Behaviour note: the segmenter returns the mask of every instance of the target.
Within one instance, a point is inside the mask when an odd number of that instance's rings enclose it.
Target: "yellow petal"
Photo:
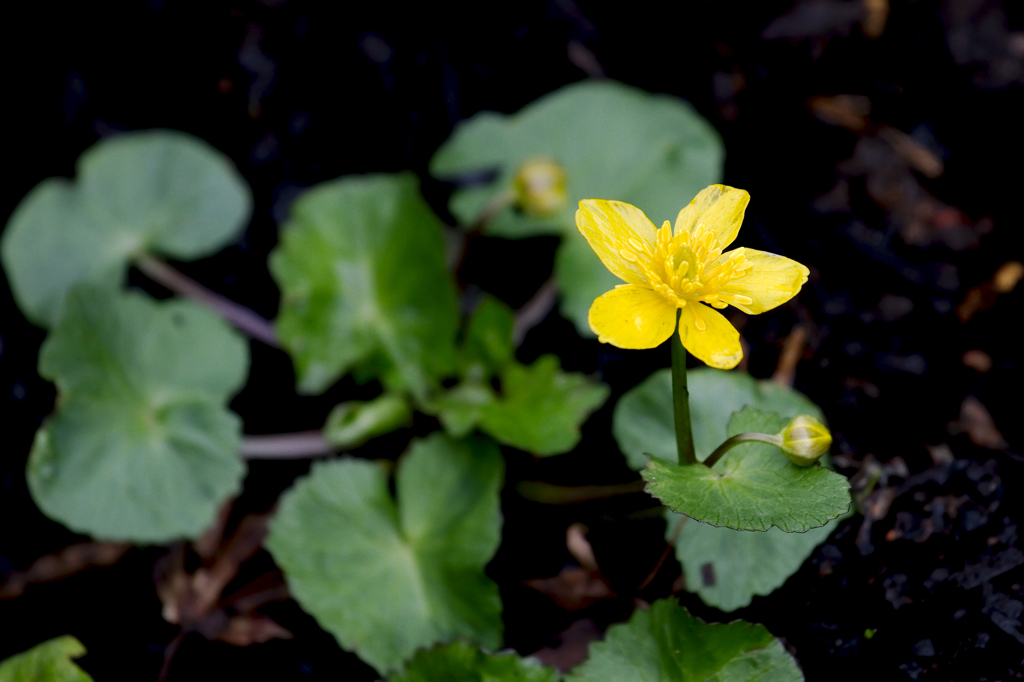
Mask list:
[[[600,341],[626,349],[647,349],[656,347],[669,338],[675,329],[676,319],[676,304],[647,287],[627,284],[618,286],[595,300],[590,309],[588,319],[590,327],[598,336]]]
[[[759,314],[783,304],[797,294],[807,280],[809,269],[798,262],[788,258],[767,252],[751,249],[741,248],[736,250],[744,255],[746,260],[751,266],[744,275],[728,282],[720,288],[721,299],[749,314]],[[729,256],[732,252],[722,255]]]
[[[646,243],[653,246],[656,238],[656,231],[654,226],[641,210],[627,203],[616,201],[587,199],[579,202],[579,208],[576,213],[576,223],[579,230],[603,263],[614,275],[631,284],[644,284],[643,270],[636,261],[651,262],[643,247]]]
[[[683,308],[680,316],[679,331],[682,344],[687,351],[709,366],[720,369],[730,369],[736,366],[742,358],[742,349],[737,331],[727,319],[715,310],[697,302],[691,302]]]
[[[692,201],[679,212],[675,223],[674,234],[678,235],[682,230],[692,234],[697,227],[701,226],[704,232],[710,231],[716,236],[720,248],[724,249],[734,241],[740,229],[746,207],[749,202],[749,195],[746,191],[723,185],[710,185],[699,193]]]

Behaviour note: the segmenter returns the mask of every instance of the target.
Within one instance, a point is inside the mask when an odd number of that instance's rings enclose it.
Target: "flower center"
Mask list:
[[[746,261],[742,249],[735,250],[724,256],[720,245],[714,233],[703,229],[703,224],[699,224],[692,234],[685,231],[673,236],[669,221],[664,222],[653,245],[629,238],[629,245],[645,257],[638,258],[636,253],[626,251],[620,252],[623,257],[639,266],[647,283],[656,291],[672,301],[679,307],[685,306],[688,301],[699,301],[717,308],[723,308],[730,303],[750,304],[752,299],[744,295],[721,293],[721,287],[732,280],[746,275],[752,264]]]

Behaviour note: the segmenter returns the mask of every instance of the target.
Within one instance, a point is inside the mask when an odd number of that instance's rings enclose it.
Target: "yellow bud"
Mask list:
[[[827,427],[818,420],[808,415],[799,415],[790,421],[779,435],[782,441],[780,447],[790,461],[799,466],[810,466],[829,450],[833,439]]]
[[[562,210],[567,204],[566,179],[567,175],[565,169],[553,160],[542,157],[534,157],[524,162],[518,169],[514,179],[514,186],[517,204],[525,213],[537,217],[543,217],[555,214]]]

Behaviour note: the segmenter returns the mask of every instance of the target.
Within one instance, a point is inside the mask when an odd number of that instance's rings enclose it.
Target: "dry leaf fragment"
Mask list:
[[[812,97],[808,102],[808,106],[815,117],[829,124],[857,132],[866,130],[870,126],[869,116],[871,112],[871,102],[868,97],[860,95],[840,94],[841,95]]]
[[[879,38],[884,32],[889,14],[889,0],[863,0],[865,12],[865,16],[862,22],[862,28],[866,37],[873,39]]]
[[[968,395],[962,403],[959,420],[950,424],[950,430],[954,433],[965,432],[974,444],[988,449],[1002,449],[1007,447],[1007,442],[996,426],[990,413],[983,403],[974,396]]]
[[[41,557],[34,562],[24,571],[11,573],[0,587],[0,599],[13,598],[21,595],[30,584],[56,581],[76,574],[89,568],[111,566],[117,563],[131,548],[131,544],[112,542],[84,542],[70,545],[59,552]]]
[[[962,357],[962,361],[964,365],[980,373],[986,373],[992,369],[993,361],[991,357],[981,350],[973,349],[965,352]]]
[[[227,624],[214,638],[234,646],[243,647],[259,643],[263,643],[273,639],[292,639],[294,634],[267,616],[263,615],[256,616],[237,616],[230,618]]]

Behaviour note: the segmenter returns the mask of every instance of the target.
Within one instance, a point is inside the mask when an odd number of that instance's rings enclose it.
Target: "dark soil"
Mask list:
[[[1024,144],[1024,7],[1008,0],[893,0],[883,34],[870,39],[862,28],[865,3],[837,0],[743,2],[734,0],[614,4],[556,0],[532,4],[386,5],[268,0],[237,3],[153,0],[129,3],[21,4],[6,8],[6,178],[0,210],[5,217],[32,186],[50,175],[71,175],[77,155],[101,137],[120,130],[167,127],[199,135],[232,157],[255,191],[256,212],[245,238],[211,259],[179,266],[207,286],[272,318],[279,295],[265,265],[290,202],[301,188],[348,173],[414,170],[434,208],[445,218],[448,188],[426,176],[428,159],[458,121],[486,108],[510,113],[564,84],[597,74],[690,100],[722,133],[728,155],[724,181],[753,195],[740,243],[785,254],[812,266],[811,279],[796,301],[774,313],[743,320],[751,374],[771,377],[794,324],[808,331],[794,385],[823,407],[835,434],[834,463],[856,484],[862,512],[848,519],[781,589],[735,614],[721,614],[682,591],[681,602],[706,620],[746,619],[764,624],[790,647],[809,679],[1006,680],[1024,676],[1024,548],[1018,539],[1024,454],[1019,339],[1009,323],[1023,295],[989,283],[1003,264],[1023,253],[1018,202]],[[582,444],[569,455],[539,461],[509,450],[503,545],[488,570],[503,588],[508,645],[526,655],[593,628],[626,619],[636,599],[650,601],[670,594],[681,570],[673,558],[638,592],[665,548],[664,525],[643,493],[556,507],[529,502],[516,492],[517,481],[540,480],[568,486],[634,481],[607,430],[615,399],[669,359],[661,350],[626,353],[581,338],[554,312],[526,337],[519,359],[557,351],[567,369],[597,373],[614,388],[611,401],[588,422]],[[57,635],[75,634],[89,649],[81,664],[96,680],[155,679],[178,628],[164,621],[152,574],[166,547],[133,548],[116,565],[29,587],[23,596],[0,602],[0,659]],[[0,365],[5,439],[0,469],[0,574],[24,570],[38,558],[84,540],[42,516],[28,497],[23,471],[34,431],[53,406],[55,390],[34,372],[43,332],[26,323],[3,286]],[[289,600],[261,609],[296,636],[242,648],[188,634],[174,653],[169,679],[375,679],[375,675]],[[290,362],[283,353],[254,342],[251,382],[232,404],[253,434],[318,428],[334,403],[374,391],[345,380],[319,398],[297,397]],[[475,241],[461,280],[521,306],[550,274],[555,240]],[[564,544],[567,526],[584,522],[603,574],[619,597],[570,612],[522,582],[554,575],[574,560]],[[254,462],[231,518],[268,510],[309,462]],[[373,456],[397,456],[410,436],[437,428],[426,418],[413,429],[373,443]],[[240,572],[236,587],[274,568],[262,551]],[[130,281],[160,297],[170,295],[134,271]],[[897,153],[892,130],[918,152]]]

